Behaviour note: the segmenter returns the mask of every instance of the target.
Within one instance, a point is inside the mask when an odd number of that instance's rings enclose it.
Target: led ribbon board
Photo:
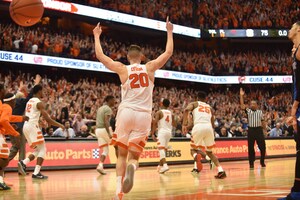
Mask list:
[[[213,76],[181,72],[165,70],[157,70],[155,74],[156,78],[194,82],[213,84],[264,84],[287,83],[292,83],[292,76],[234,76]],[[85,70],[103,72],[114,73],[109,70],[101,63],[96,61],[92,61],[75,59],[65,58],[50,56],[39,55],[5,51],[0,51],[0,61],[6,62],[10,62],[23,64],[27,64],[47,66]]]

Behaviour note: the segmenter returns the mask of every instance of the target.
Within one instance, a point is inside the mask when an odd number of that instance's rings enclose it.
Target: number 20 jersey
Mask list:
[[[211,108],[209,104],[199,101],[198,102],[198,107],[194,109],[192,113],[193,113],[194,125],[202,123],[211,123],[211,116],[212,118]]]
[[[152,111],[153,93],[154,83],[149,79],[146,67],[145,65],[135,64],[127,66],[126,66],[128,73],[128,78],[126,82],[121,86],[122,96],[122,101],[120,104],[119,109],[125,108],[129,108],[136,111],[145,112],[151,113]]]

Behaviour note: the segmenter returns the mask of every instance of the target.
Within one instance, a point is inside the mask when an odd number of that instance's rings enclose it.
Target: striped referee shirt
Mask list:
[[[264,120],[263,115],[263,114],[262,110],[251,110],[250,108],[246,108],[246,112],[248,116],[248,127],[252,128],[261,127],[262,127],[262,121]]]

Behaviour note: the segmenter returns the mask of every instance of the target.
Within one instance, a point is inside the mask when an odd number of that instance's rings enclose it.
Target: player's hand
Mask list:
[[[294,54],[297,48],[296,49],[296,45],[293,45],[293,47],[291,51],[292,52],[292,56],[294,56]]]
[[[102,33],[102,29],[100,25],[100,21],[95,28],[94,27],[93,32],[94,36],[99,37],[100,37],[101,33]]]
[[[154,142],[157,142],[158,141],[154,134],[152,134],[152,138]]]
[[[21,90],[22,89],[24,85],[23,81],[20,81],[19,86],[19,90]]]
[[[37,74],[34,81],[34,84],[37,85],[41,82],[42,77],[38,74]]]
[[[64,125],[61,124],[59,127],[63,130],[61,131],[65,131],[65,129]]]
[[[169,15],[166,20],[166,26],[167,32],[172,32],[173,30],[173,25],[169,20]]]
[[[188,126],[182,126],[182,134],[185,135],[188,133]]]
[[[15,124],[11,124],[11,125],[16,131],[18,128],[19,127]]]
[[[240,95],[243,96],[245,95],[245,91],[241,88],[240,89]]]
[[[21,116],[23,117],[23,123],[25,121],[29,121],[29,117],[24,115],[25,116]]]

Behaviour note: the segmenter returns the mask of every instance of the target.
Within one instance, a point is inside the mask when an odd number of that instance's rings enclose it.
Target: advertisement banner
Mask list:
[[[292,76],[287,75],[285,76],[213,76],[198,74],[174,71],[164,70],[157,70],[155,73],[155,77],[158,78],[174,80],[194,82],[213,84],[273,84],[277,83],[288,84],[292,83]],[[0,61],[9,62],[29,64],[65,68],[94,71],[100,72],[113,73],[113,72],[107,69],[102,63],[95,61],[82,60],[42,55],[22,53],[3,51],[0,50]]]
[[[81,167],[93,165],[97,165],[99,161],[102,152],[99,149],[96,141],[70,141],[66,142],[60,141],[50,141],[46,142],[47,152],[43,166],[50,167],[65,166],[63,167],[72,166],[79,166]],[[213,151],[219,159],[225,159],[248,158],[248,153],[247,140],[227,140],[225,141],[216,141],[216,146]],[[295,143],[293,139],[286,139],[284,140],[266,140],[267,152],[267,156],[276,156],[293,155],[296,151]],[[170,148],[167,152],[166,156],[168,161],[179,161],[184,162],[192,160],[190,153],[190,141],[171,141],[169,144]],[[147,143],[143,152],[140,158],[140,163],[151,163],[159,161],[159,154],[156,143],[151,141]],[[114,149],[111,145],[109,148],[109,154],[104,164],[116,164],[116,158]],[[8,167],[17,167],[18,155],[10,162]],[[26,146],[26,157],[34,150]],[[35,161],[28,164],[29,168],[35,166]],[[255,149],[257,157],[259,150],[256,144]]]

